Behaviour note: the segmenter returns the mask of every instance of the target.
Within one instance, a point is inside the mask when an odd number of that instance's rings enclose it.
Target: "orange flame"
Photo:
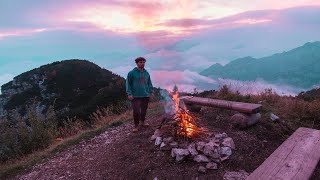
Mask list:
[[[190,138],[194,136],[198,133],[202,131],[202,128],[197,127],[195,124],[195,118],[191,116],[191,115],[187,113],[188,111],[185,106],[181,107],[180,102],[179,94],[177,90],[172,96],[174,97],[172,98],[175,103],[176,117],[177,122],[178,120],[178,124],[180,127],[177,132],[180,135],[182,135]]]

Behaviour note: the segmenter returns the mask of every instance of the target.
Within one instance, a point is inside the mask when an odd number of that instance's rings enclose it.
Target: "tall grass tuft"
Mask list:
[[[98,108],[95,112],[91,114],[90,119],[94,122],[95,126],[99,126],[103,125],[110,124],[118,120],[119,118],[128,113],[128,111],[132,109],[131,104],[126,101],[122,101],[124,102],[119,102],[119,103],[115,105],[111,105],[107,107],[98,107]]]

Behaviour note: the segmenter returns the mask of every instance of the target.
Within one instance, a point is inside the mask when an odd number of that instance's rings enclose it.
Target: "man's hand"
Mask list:
[[[130,101],[134,99],[135,98],[131,95],[129,95],[128,98]]]

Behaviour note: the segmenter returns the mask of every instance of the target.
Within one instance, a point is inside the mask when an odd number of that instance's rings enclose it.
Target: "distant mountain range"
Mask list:
[[[320,41],[315,42],[309,42],[299,47],[286,52],[275,54],[271,56],[260,58],[246,57],[234,60],[223,66],[220,64],[215,64],[199,73],[202,75],[214,78],[222,78],[246,81],[252,81],[262,79],[270,83],[276,84],[287,85],[308,89],[310,89],[320,84]]]

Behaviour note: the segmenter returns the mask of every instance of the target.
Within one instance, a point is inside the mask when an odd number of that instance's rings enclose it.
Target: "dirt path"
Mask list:
[[[100,135],[85,142],[82,142],[58,154],[51,159],[44,163],[34,166],[31,172],[17,177],[14,179],[91,179],[153,179],[156,177],[159,179],[195,179],[202,176],[211,179],[218,176],[221,177],[221,173],[214,172],[211,177],[210,173],[205,175],[197,173],[197,170],[199,165],[191,161],[189,162],[176,163],[170,156],[170,151],[161,151],[155,146],[149,140],[159,122],[155,122],[158,118],[153,118],[148,121],[154,125],[148,128],[145,128],[137,134],[131,133],[132,123],[129,122],[117,127],[109,129]]]
[[[154,146],[149,140],[155,129],[159,123],[159,117],[154,117],[147,119],[152,126],[144,129],[136,134],[131,133],[132,126],[132,122],[128,122],[120,126],[110,129],[98,136],[87,141],[71,147],[63,152],[58,154],[51,159],[44,163],[36,165],[31,171],[23,175],[17,177],[14,179],[113,179],[153,179],[157,177],[157,179],[222,179],[223,175],[226,171],[234,171],[245,170],[250,173],[257,167],[281,144],[284,139],[279,139],[279,134],[269,128],[266,124],[262,123],[255,127],[247,131],[241,131],[233,129],[221,115],[216,116],[222,112],[208,111],[204,111],[202,115],[207,127],[214,127],[213,131],[218,133],[225,132],[234,139],[237,150],[232,154],[231,159],[224,162],[220,165],[218,170],[210,170],[205,175],[197,171],[200,164],[189,160],[177,163],[170,156],[170,151],[160,151],[158,147]]]

